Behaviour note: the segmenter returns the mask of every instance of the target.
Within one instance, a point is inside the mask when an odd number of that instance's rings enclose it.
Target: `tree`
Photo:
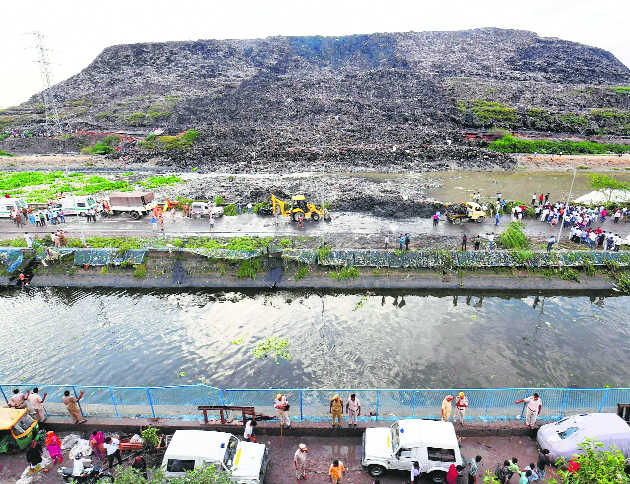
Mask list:
[[[232,484],[230,473],[218,472],[213,464],[202,468],[187,472],[185,477],[177,478],[168,480],[169,484]],[[124,467],[117,471],[115,477],[113,484],[162,484],[166,481],[162,468],[148,469],[149,478],[145,479],[139,472],[130,467]],[[109,480],[102,479],[96,484],[112,484]]]
[[[556,484],[626,484],[630,483],[630,479],[624,470],[625,462],[625,458],[621,451],[615,448],[614,450],[604,450],[604,444],[595,440],[587,439],[579,445],[580,453],[572,459],[579,464],[579,469],[575,472],[571,472],[566,470],[567,463],[565,459],[560,459],[555,463],[560,469],[558,472],[559,480],[552,479],[549,483]]]
[[[615,190],[624,191],[630,191],[630,187],[627,183],[621,182],[613,178],[606,175],[593,174],[590,175],[591,181],[591,188],[598,191],[602,191],[606,197],[606,201],[609,203]]]

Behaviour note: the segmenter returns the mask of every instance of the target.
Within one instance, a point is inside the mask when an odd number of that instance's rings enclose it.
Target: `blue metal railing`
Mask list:
[[[197,410],[197,405],[227,405],[254,406],[259,412],[274,415],[273,401],[278,393],[285,394],[291,406],[290,417],[302,421],[319,421],[329,419],[329,402],[334,394],[339,394],[344,400],[354,392],[362,405],[362,420],[391,420],[414,417],[425,418],[439,418],[442,400],[447,395],[464,391],[469,401],[466,418],[470,420],[517,420],[523,418],[524,407],[513,402],[535,393],[539,393],[543,406],[540,419],[551,420],[575,413],[616,411],[616,404],[630,402],[630,388],[493,388],[471,389],[362,389],[340,388],[319,389],[281,388],[251,389],[221,389],[201,384],[195,385],[136,387],[29,384],[14,384],[0,384],[0,393],[5,401],[15,388],[25,391],[38,385],[40,395],[46,393],[45,408],[50,415],[66,415],[66,410],[61,400],[64,390],[71,390],[75,395],[84,391],[84,396],[81,400],[81,411],[84,416],[117,417],[148,417],[200,419],[202,414]]]

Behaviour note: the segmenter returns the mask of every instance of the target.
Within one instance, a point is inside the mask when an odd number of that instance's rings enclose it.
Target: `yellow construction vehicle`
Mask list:
[[[275,215],[277,209],[279,214],[292,217],[292,220],[296,222],[300,219],[300,213],[305,220],[310,220],[317,221],[324,216],[324,212],[322,208],[318,208],[312,203],[307,203],[305,196],[301,195],[293,196],[290,204],[286,201],[281,200],[273,195],[271,196],[273,212]]]

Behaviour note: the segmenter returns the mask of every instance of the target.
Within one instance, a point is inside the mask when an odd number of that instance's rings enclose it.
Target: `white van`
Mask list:
[[[24,208],[28,208],[28,204],[23,199],[19,198],[0,198],[0,218],[9,218],[12,209],[20,210],[20,211]]]
[[[80,196],[68,195],[59,199],[54,208],[63,210],[65,215],[77,215],[84,216],[90,208],[96,210],[97,206],[95,199],[91,196]]]
[[[213,464],[218,471],[231,471],[232,481],[239,484],[263,484],[268,461],[268,450],[264,444],[249,442],[243,442],[230,433],[198,430],[177,430],[169,443],[163,459],[162,466],[167,478],[185,477],[186,472]]]
[[[445,482],[448,470],[452,464],[464,466],[464,461],[461,455],[459,445],[453,424],[449,422],[417,419],[399,420],[390,427],[367,428],[363,435],[362,454],[362,465],[366,467],[369,474],[374,477],[380,477],[388,470],[410,471],[414,461],[418,462],[425,473],[436,483]]]
[[[224,209],[221,207],[217,207],[216,205],[205,202],[196,201],[191,204],[191,214],[193,218],[209,217],[211,212],[214,218],[220,217],[224,215]]]

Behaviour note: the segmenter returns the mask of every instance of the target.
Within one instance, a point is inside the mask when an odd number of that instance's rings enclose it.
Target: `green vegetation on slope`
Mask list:
[[[577,142],[566,140],[557,141],[545,140],[528,140],[516,138],[510,135],[507,135],[502,138],[491,143],[488,147],[492,150],[507,153],[534,153],[557,154],[561,153],[566,154],[602,154],[611,152],[616,153],[623,153],[630,152],[630,144],[599,143],[587,141],[581,141]]]

